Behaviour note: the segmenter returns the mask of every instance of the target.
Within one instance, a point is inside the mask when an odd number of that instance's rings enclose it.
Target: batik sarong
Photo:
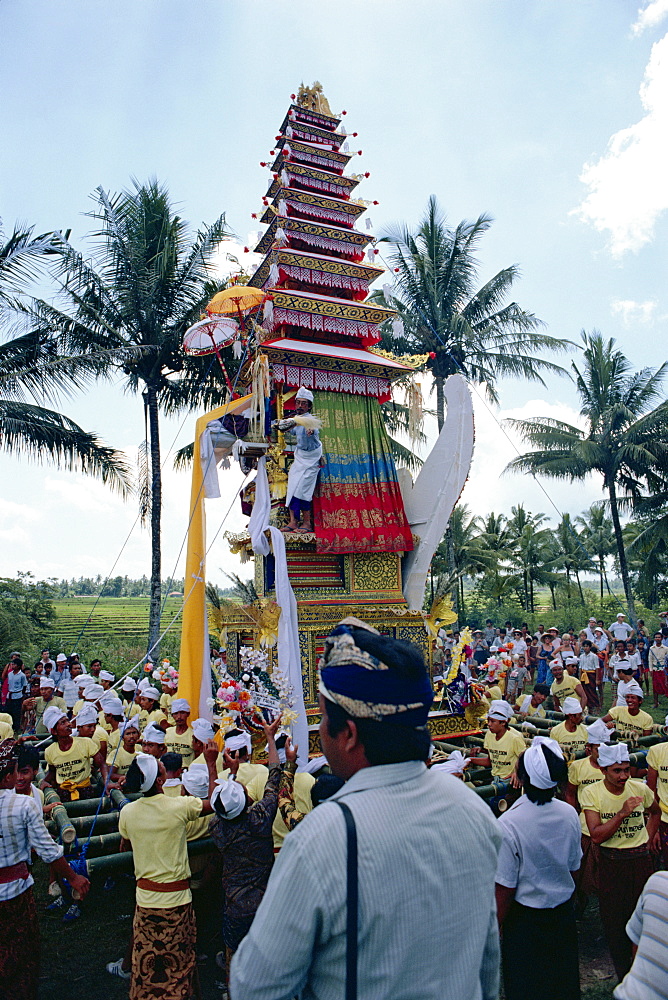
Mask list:
[[[190,1000],[193,989],[193,979],[196,968],[196,926],[192,903],[166,909],[158,909],[136,906],[133,924],[132,978],[129,996],[129,1000]]]
[[[39,975],[39,929],[36,908],[32,888],[28,889],[13,899],[0,902],[0,997],[12,1000],[36,1000]]]

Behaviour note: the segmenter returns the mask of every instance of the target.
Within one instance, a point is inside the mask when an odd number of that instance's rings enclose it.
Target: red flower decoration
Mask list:
[[[344,110],[340,113],[343,115],[347,115],[347,111],[345,110]]]
[[[369,173],[368,171],[364,173],[365,178],[369,178],[370,176],[370,171]]]
[[[401,270],[397,267],[395,267],[394,270],[395,273],[399,273],[399,270]]]
[[[358,135],[358,133],[357,132],[353,132],[352,135],[352,137],[357,137]]]
[[[295,100],[296,98],[296,96],[293,92],[290,96],[291,100]]]
[[[242,249],[244,249],[244,253],[248,253],[249,251],[249,247],[246,246]]]
[[[252,219],[256,219],[258,218],[258,214],[256,213],[252,213],[251,217]]]
[[[264,168],[265,167],[268,165],[266,161],[260,161],[260,166]]]
[[[362,150],[358,150],[358,155],[363,155],[363,151]]]
[[[380,203],[376,200],[372,201],[373,205],[377,205]]]
[[[430,359],[434,360],[436,357],[436,353],[432,351],[428,355]]]

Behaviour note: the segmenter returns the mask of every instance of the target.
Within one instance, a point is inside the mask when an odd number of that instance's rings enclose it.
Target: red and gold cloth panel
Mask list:
[[[412,550],[413,544],[410,528],[406,519],[389,442],[378,402],[372,398],[315,392],[314,412],[322,421],[321,437],[326,464],[321,470],[313,504],[313,512],[317,551],[324,553],[376,552],[402,552]]]

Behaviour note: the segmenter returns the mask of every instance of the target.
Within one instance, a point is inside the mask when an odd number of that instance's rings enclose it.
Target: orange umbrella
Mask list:
[[[238,314],[247,312],[261,305],[267,296],[261,289],[246,285],[235,285],[215,294],[211,301],[207,305],[206,309],[209,314]]]

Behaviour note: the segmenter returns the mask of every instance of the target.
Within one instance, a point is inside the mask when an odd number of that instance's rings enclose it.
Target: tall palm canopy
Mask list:
[[[516,376],[543,383],[542,374],[549,372],[564,373],[560,367],[537,356],[540,351],[562,351],[571,346],[569,342],[540,333],[541,321],[514,302],[506,302],[519,273],[515,265],[502,269],[481,287],[477,287],[479,267],[476,253],[482,237],[491,225],[491,218],[483,214],[474,222],[460,222],[454,230],[449,228],[435,198],[431,197],[423,220],[415,233],[404,226],[391,231],[382,239],[394,247],[390,255],[395,283],[391,293],[386,289],[383,296],[385,303],[398,311],[403,323],[403,333],[387,332],[382,346],[398,353],[431,353],[428,365],[435,380],[439,430],[444,422],[444,381],[450,374],[461,373],[471,382],[484,384],[491,399],[498,402],[494,381],[499,377]]]
[[[510,462],[507,469],[535,473],[578,482],[595,472],[601,475],[608,498],[620,569],[630,615],[635,615],[619,509],[643,497],[643,489],[653,488],[668,465],[668,404],[665,400],[654,406],[663,396],[662,383],[668,364],[664,363],[657,369],[645,368],[634,373],[631,363],[621,351],[615,349],[615,339],[604,340],[598,330],[588,334],[583,331],[584,361],[582,367],[572,363],[580,404],[583,429],[552,418],[538,418],[508,421],[534,449]]]
[[[61,355],[56,341],[46,330],[30,329],[0,343],[0,440],[5,451],[37,460],[48,460],[63,468],[97,476],[116,489],[126,493],[130,485],[129,470],[121,454],[106,445],[95,435],[84,430],[63,414],[42,405],[45,400],[51,402],[83,386],[91,377],[89,360]],[[11,234],[0,233],[0,318],[4,333],[16,334],[25,321],[21,295],[27,283],[39,276],[41,263],[59,252],[62,237],[52,233],[35,236],[33,228],[15,226]]]
[[[34,312],[44,328],[58,337],[59,343],[75,354],[88,354],[92,360],[106,359],[105,372],[121,373],[128,391],[143,393],[148,441],[146,448],[146,481],[140,485],[140,497],[150,518],[152,555],[149,648],[157,655],[161,596],[161,515],[162,497],[159,412],[174,413],[185,408],[219,403],[224,393],[209,359],[187,359],[181,351],[182,337],[218,286],[212,283],[214,256],[222,240],[229,234],[222,214],[212,225],[201,228],[193,240],[187,223],[175,213],[166,188],[153,179],[144,185],[134,182],[134,189],[110,196],[100,187],[94,195],[95,209],[89,214],[99,226],[93,234],[92,261],[86,258],[68,243],[64,243],[60,260],[61,304],[38,303]]]

